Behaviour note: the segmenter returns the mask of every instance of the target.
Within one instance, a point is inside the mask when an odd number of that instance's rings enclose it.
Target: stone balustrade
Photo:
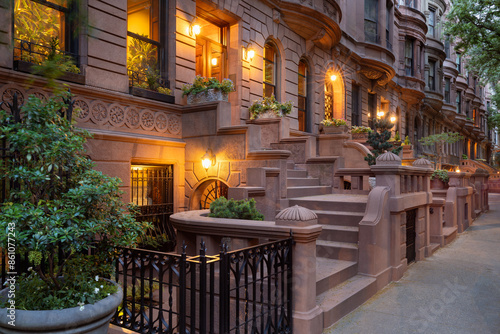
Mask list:
[[[370,191],[369,178],[375,176],[375,175],[370,168],[339,168],[335,173],[334,179],[333,192],[339,194],[368,194]],[[350,188],[346,187],[346,183],[350,183]]]

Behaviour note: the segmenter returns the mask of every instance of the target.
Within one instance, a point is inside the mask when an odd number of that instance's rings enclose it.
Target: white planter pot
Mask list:
[[[195,94],[188,94],[187,97],[187,103],[190,104],[195,104],[208,102],[221,101],[228,101],[228,93],[224,93],[219,89],[208,89],[208,90]]]
[[[84,305],[83,311],[78,307],[59,310],[47,310],[37,311],[15,310],[15,327],[9,324],[10,319],[7,317],[9,310],[5,308],[0,309],[0,333],[5,334],[47,333],[56,334],[107,334],[110,321],[123,298],[123,290],[118,285],[118,291],[114,294],[107,297],[93,304]],[[7,288],[0,292],[4,297],[7,292]]]

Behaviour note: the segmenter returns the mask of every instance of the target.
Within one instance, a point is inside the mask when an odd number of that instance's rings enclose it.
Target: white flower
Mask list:
[[[96,275],[95,278],[96,282],[97,281],[99,280],[99,276]]]
[[[32,267],[30,267],[26,270],[31,271],[32,269]]]
[[[85,303],[81,302],[76,303],[80,306],[80,311],[83,311],[84,309],[84,304]]]
[[[96,295],[99,291],[99,288],[95,288],[94,292]]]
[[[109,296],[110,294],[111,293],[106,294]]]
[[[102,290],[103,286],[103,285],[101,285],[100,287]]]

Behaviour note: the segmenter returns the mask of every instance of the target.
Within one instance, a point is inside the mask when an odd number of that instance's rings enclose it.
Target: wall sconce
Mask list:
[[[199,24],[195,24],[193,20],[189,28],[189,32],[191,36],[195,36],[200,34],[201,30],[201,28]]]
[[[243,53],[242,55],[243,59],[248,61],[251,62],[255,55],[255,52],[253,48],[252,49],[252,44],[248,44],[247,48],[243,47]]]
[[[457,169],[456,172],[459,173],[460,173],[460,169]]]
[[[382,117],[383,117],[385,113],[383,112],[385,111],[378,111],[377,113],[377,117],[381,118]]]
[[[208,168],[215,165],[216,163],[216,157],[213,153],[211,149],[207,149],[206,153],[201,157],[202,166],[207,170],[208,170]]]
[[[332,74],[330,78],[331,80],[332,81],[336,81],[337,77],[334,73],[333,76]]]
[[[390,119],[391,123],[395,123],[396,122],[396,118],[394,115],[390,117]]]
[[[216,59],[215,57],[211,59],[211,62],[212,66],[217,66],[218,61],[217,58]]]

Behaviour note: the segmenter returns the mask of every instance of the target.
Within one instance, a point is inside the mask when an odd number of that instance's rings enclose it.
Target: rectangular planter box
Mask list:
[[[150,99],[162,102],[169,103],[175,103],[175,97],[171,95],[168,95],[160,93],[137,87],[129,87],[129,90],[130,94],[136,96]]]
[[[85,75],[75,73],[65,72],[59,79],[59,80],[66,81],[83,85],[85,84]],[[28,62],[17,60],[18,61],[14,61],[14,70],[26,73],[33,74],[34,74],[34,64]]]

